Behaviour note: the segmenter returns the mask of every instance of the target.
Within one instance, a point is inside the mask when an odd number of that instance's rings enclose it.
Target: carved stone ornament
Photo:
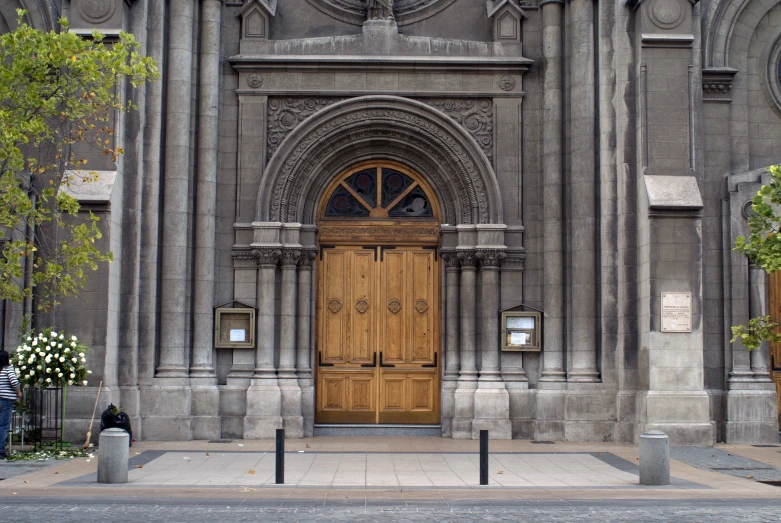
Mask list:
[[[428,311],[429,307],[427,301],[423,299],[419,299],[418,301],[417,299],[415,306],[415,310],[420,314],[424,314]]]
[[[335,314],[339,312],[341,310],[342,306],[341,302],[337,299],[331,299],[328,303],[328,308],[330,312]]]
[[[655,25],[663,29],[668,30],[673,29],[682,23],[685,17],[685,12],[682,4],[680,0],[653,0],[648,9],[648,13],[650,18]]]
[[[262,75],[256,73],[252,73],[247,78],[247,83],[248,87],[255,89],[260,88],[263,83],[263,79]]]
[[[457,122],[474,138],[488,158],[493,164],[493,121],[494,117],[493,102],[490,98],[421,98],[420,101],[438,109]],[[267,153],[269,159],[275,153],[279,145],[294,128],[318,111],[344,99],[339,97],[269,97],[268,102]]]
[[[354,25],[361,25],[368,19],[395,19],[398,25],[403,25],[426,19],[446,8],[456,0],[385,0],[381,2],[377,0],[306,0],[312,5],[324,13],[335,19]]]
[[[391,101],[400,107],[387,107],[383,96],[358,98],[359,104],[343,106],[329,118],[322,118],[315,124],[298,133],[296,140],[286,145],[283,155],[275,154],[269,163],[268,172],[274,172],[273,189],[264,195],[261,212],[268,215],[272,221],[295,222],[312,215],[313,199],[306,199],[311,188],[327,184],[334,174],[323,170],[323,163],[343,150],[354,149],[355,145],[373,139],[391,144],[404,143],[407,149],[420,152],[436,167],[426,172],[432,185],[440,188],[445,218],[460,223],[490,223],[493,209],[489,207],[489,200],[484,179],[490,182],[489,166],[478,157],[458,136],[434,115],[422,114],[420,108],[404,103],[403,99]],[[489,187],[494,201],[501,201],[494,185]],[[455,216],[454,200],[459,202],[460,216]],[[367,102],[365,98],[377,98],[375,107],[372,100]],[[303,199],[303,209],[298,207]]]
[[[507,255],[503,250],[493,249],[480,249],[475,254],[476,258],[480,261],[481,266],[486,267],[499,267]]]
[[[320,238],[347,237],[363,237],[370,238],[375,241],[380,240],[396,240],[430,238],[437,239],[441,228],[437,225],[431,225],[417,226],[410,224],[403,226],[373,226],[325,225],[321,227]]]
[[[301,254],[299,261],[299,267],[304,268],[312,268],[314,261],[316,258],[318,253],[318,249],[302,249]]]
[[[461,267],[475,267],[476,265],[477,259],[475,255],[475,251],[467,250],[457,251],[457,256]]]
[[[110,19],[116,11],[117,5],[121,3],[114,0],[79,0],[77,3],[79,13],[85,20],[94,24],[100,24]]]
[[[356,308],[357,312],[361,314],[365,314],[367,311],[369,307],[368,301],[364,299],[359,299],[356,303]]]
[[[729,100],[731,99],[732,79],[725,79],[721,80],[711,80],[703,82],[703,98],[706,100],[715,100],[724,99]]]
[[[506,75],[501,78],[499,84],[500,88],[505,91],[511,91],[515,88],[516,82],[512,76]]]
[[[281,266],[291,266],[295,267],[298,263],[301,256],[301,249],[283,248],[281,252],[280,260]]]
[[[512,251],[508,250],[506,253],[506,257],[502,261],[502,270],[524,270],[524,264],[526,257],[525,251]]]
[[[257,264],[257,260],[255,252],[251,250],[236,250],[231,253],[233,261],[234,268],[256,268]]]
[[[394,315],[399,313],[401,309],[401,304],[399,300],[394,299],[389,302],[388,306],[388,310]]]
[[[440,255],[445,263],[446,268],[456,268],[460,267],[460,264],[456,250],[448,249],[440,249]]]
[[[282,254],[281,249],[275,248],[259,248],[254,250],[255,255],[258,261],[258,265],[260,266],[267,265],[275,266]]]

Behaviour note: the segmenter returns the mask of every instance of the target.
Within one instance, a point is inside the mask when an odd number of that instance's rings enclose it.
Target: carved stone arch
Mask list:
[[[733,36],[738,34],[744,38],[750,39],[758,23],[773,6],[761,0],[722,0],[712,9],[713,15],[705,46],[705,63],[710,67],[734,67],[738,65],[729,57],[734,47]]]
[[[52,0],[0,0],[0,34],[12,29],[16,27],[17,16],[16,9],[24,9],[28,11],[24,18],[24,22],[36,29],[47,31],[56,29],[59,16],[58,11]]]
[[[257,201],[257,221],[314,223],[314,209],[324,188],[333,176],[353,163],[372,158],[394,160],[408,165],[427,179],[442,204],[444,221],[451,224],[468,223],[502,223],[501,196],[494,171],[481,148],[467,132],[441,111],[420,102],[395,96],[365,96],[339,102],[324,109],[308,119],[286,137],[270,160],[262,179]]]

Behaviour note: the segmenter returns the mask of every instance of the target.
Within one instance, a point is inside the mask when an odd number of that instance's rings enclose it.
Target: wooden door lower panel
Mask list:
[[[429,370],[424,371],[413,369],[387,370],[383,368],[379,380],[379,402],[378,423],[408,424],[435,424],[440,422],[439,403],[439,385],[438,374]]]
[[[376,423],[376,418],[376,380],[374,370],[365,371],[335,370],[326,370],[320,369],[318,376],[318,387],[316,419],[317,423]]]

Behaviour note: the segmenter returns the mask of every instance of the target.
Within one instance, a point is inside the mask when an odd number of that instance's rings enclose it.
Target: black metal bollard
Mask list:
[[[276,477],[276,484],[284,484],[284,449],[285,433],[284,429],[276,429]]]
[[[488,430],[480,430],[480,485],[488,485]]]

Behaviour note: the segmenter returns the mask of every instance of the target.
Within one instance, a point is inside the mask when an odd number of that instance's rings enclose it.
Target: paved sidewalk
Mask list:
[[[715,500],[766,499],[781,500],[781,489],[736,474],[728,475],[708,469],[717,451],[759,462],[767,472],[781,465],[781,448],[760,448],[748,446],[720,446],[708,455],[709,449],[688,452],[688,464],[673,460],[671,464],[672,485],[663,487],[647,487],[638,485],[638,446],[606,443],[561,443],[541,445],[526,441],[492,441],[490,446],[489,487],[478,486],[478,442],[419,437],[333,437],[286,441],[286,485],[274,485],[274,441],[235,441],[228,443],[188,442],[140,442],[131,449],[130,483],[122,486],[96,484],[97,456],[54,463],[49,467],[13,477],[6,473],[8,465],[1,464],[0,498],[53,496],[59,498],[129,499],[228,500],[250,501],[267,500],[275,503],[284,500],[318,505],[336,499],[366,504],[380,500],[461,502],[472,503],[494,500],[524,500],[547,499],[570,500]],[[691,456],[703,456],[701,463]]]

